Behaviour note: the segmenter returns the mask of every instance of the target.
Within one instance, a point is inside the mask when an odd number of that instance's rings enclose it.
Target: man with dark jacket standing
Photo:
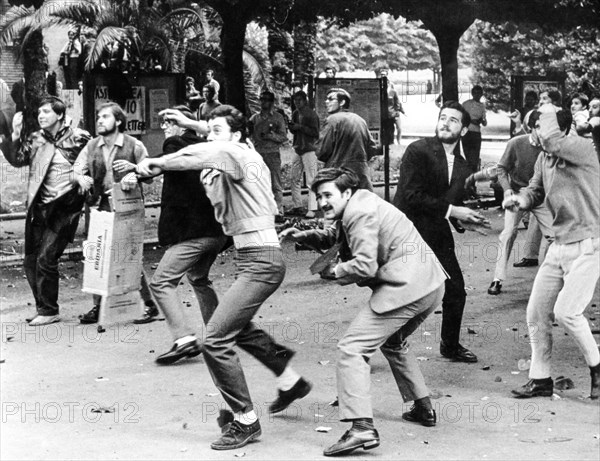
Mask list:
[[[150,283],[150,288],[160,309],[164,313],[175,342],[171,350],[157,357],[156,362],[165,365],[171,364],[185,357],[193,357],[201,353],[196,338],[194,324],[186,319],[185,311],[177,294],[177,287],[185,274],[194,291],[202,311],[213,311],[218,303],[217,296],[208,277],[210,269],[218,254],[227,241],[220,224],[215,219],[214,209],[207,196],[197,171],[165,171],[164,178],[158,232],[160,246],[168,246],[158,266]],[[204,141],[194,131],[180,127],[175,120],[167,117],[160,123],[165,135],[162,155],[171,154],[189,145]],[[195,118],[186,106],[176,106],[172,109],[191,119]]]
[[[36,301],[37,316],[30,321],[30,325],[37,326],[60,322],[58,301],[59,281],[58,262],[68,243],[72,241],[76,231],[84,202],[84,196],[79,194],[73,179],[73,171],[75,160],[90,138],[87,132],[77,129],[73,129],[65,122],[66,106],[63,101],[55,97],[47,97],[41,101],[38,113],[38,120],[41,130],[34,133],[23,143],[20,139],[22,124],[22,113],[17,113],[13,122],[12,140],[3,151],[8,162],[15,167],[29,166],[29,175],[27,203],[28,207],[25,229],[25,249],[24,270]]]
[[[351,97],[347,91],[341,88],[333,88],[327,92],[326,104],[328,115],[325,125],[321,131],[319,140],[316,146],[316,154],[318,159],[325,163],[325,168],[340,168],[345,167],[355,172],[359,178],[359,188],[373,191],[368,165],[368,160],[377,153],[376,144],[369,132],[366,121],[358,115],[349,111]]]
[[[450,277],[446,282],[445,293],[442,304],[443,311],[440,350],[441,355],[455,361],[468,362],[477,362],[477,356],[459,343],[461,324],[466,298],[464,279],[454,251],[454,241],[450,227],[450,221],[459,232],[464,232],[464,228],[479,225],[489,226],[488,221],[481,214],[461,205],[464,192],[465,179],[470,175],[471,170],[460,150],[460,139],[466,132],[470,122],[470,115],[457,101],[447,101],[443,105],[439,114],[435,137],[419,140],[409,145],[403,158],[400,168],[400,176],[394,203],[413,223],[425,241],[431,248]]]

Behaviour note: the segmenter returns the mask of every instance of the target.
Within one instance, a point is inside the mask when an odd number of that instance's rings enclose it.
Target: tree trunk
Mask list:
[[[25,102],[26,106],[24,116],[24,126],[23,135],[26,136],[30,133],[39,129],[37,118],[37,114],[40,102],[47,95],[46,80],[47,57],[44,45],[43,36],[41,31],[36,31],[31,34],[29,39],[24,46],[23,55],[23,70],[25,77]]]
[[[468,29],[475,19],[473,9],[457,10],[450,13],[439,9],[432,9],[424,12],[423,22],[426,28],[430,30],[436,39],[440,53],[443,101],[454,100],[458,101],[458,50],[460,39],[464,32]]]
[[[457,34],[455,30],[450,31],[444,31],[440,34],[433,32],[438,44],[440,52],[442,84],[443,101],[454,100],[458,101],[458,65],[457,54],[461,33]]]
[[[303,87],[308,81],[308,77],[314,74],[315,68],[315,60],[314,51],[316,48],[316,37],[317,27],[316,23],[302,21],[295,26],[293,35],[294,41],[294,56],[293,63],[294,79]]]
[[[239,109],[240,111],[245,112],[245,98],[243,68],[243,48],[245,36],[246,22],[239,19],[223,16],[223,25],[221,33],[221,39],[223,55],[225,79],[225,102]]]

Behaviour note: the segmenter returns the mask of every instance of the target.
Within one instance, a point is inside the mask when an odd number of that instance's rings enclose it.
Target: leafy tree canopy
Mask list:
[[[475,80],[486,87],[486,95],[492,107],[507,110],[510,103],[510,75],[546,75],[550,73],[564,73],[568,76],[566,84],[568,94],[577,90],[585,80],[599,88],[600,84],[600,32],[597,28],[580,26],[569,31],[548,33],[541,28],[532,24],[517,24],[510,22],[495,24],[477,21],[474,42],[473,65]]]
[[[357,21],[345,27],[325,20],[321,20],[318,27],[316,56],[317,68],[323,68],[329,64],[335,64],[338,70],[377,70],[383,68],[388,68],[392,70],[401,70],[438,69],[440,65],[438,48],[434,38],[430,32],[422,28],[419,23],[412,21],[407,21],[403,18],[395,18],[388,14],[382,14],[368,20]]]

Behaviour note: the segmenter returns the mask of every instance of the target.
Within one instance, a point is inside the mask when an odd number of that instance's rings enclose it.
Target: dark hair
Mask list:
[[[215,88],[210,84],[208,84],[203,86],[203,90],[208,90],[212,96],[216,95],[216,93]]]
[[[483,93],[483,89],[481,85],[475,85],[472,87],[471,94],[476,91],[479,91]]]
[[[232,132],[241,132],[241,141],[245,140],[247,136],[247,121],[245,116],[236,108],[230,105],[223,104],[217,107],[208,114],[209,121],[218,117],[224,117],[226,120]]]
[[[266,90],[264,91],[262,91],[260,95],[260,99],[268,99],[271,101],[275,101],[275,96],[273,92]]]
[[[126,129],[127,121],[127,117],[120,105],[114,102],[107,102],[102,104],[98,108],[97,113],[104,109],[110,109],[112,113],[116,120],[122,123],[117,127],[120,132],[124,132]]]
[[[525,97],[526,99],[529,95],[530,96],[537,100],[538,98],[538,93],[537,95],[536,91],[530,90],[525,93]]]
[[[351,97],[350,95],[347,91],[342,88],[332,88],[327,92],[327,96],[328,96],[333,93],[334,93],[336,97],[339,102],[345,101],[346,103],[344,106],[345,109],[348,109],[351,103]]]
[[[553,91],[548,91],[548,95],[554,105],[561,107],[562,105],[562,95],[559,91],[555,90],[551,90]]]
[[[184,105],[177,105],[171,108],[173,110],[177,110],[179,111],[188,118],[192,119],[193,120],[197,120],[197,119],[196,115],[192,112],[188,106]]]
[[[347,168],[324,168],[317,173],[314,180],[310,186],[312,191],[316,193],[321,184],[329,182],[334,182],[337,188],[342,192],[350,188],[353,194],[359,187],[359,180],[355,172]]]
[[[583,93],[576,93],[572,95],[570,99],[570,104],[575,99],[579,99],[581,102],[583,107],[586,108],[589,106],[589,101],[588,96]]]
[[[50,105],[52,110],[58,115],[66,115],[66,104],[59,98],[55,96],[47,96],[40,101],[39,107],[48,104]],[[64,116],[63,119],[64,122]]]
[[[540,112],[536,110],[533,110],[530,114],[527,123],[527,125],[532,131],[535,127],[535,125],[537,121],[538,121],[540,116]]]
[[[461,121],[463,127],[467,127],[471,124],[471,119],[470,115],[466,109],[457,101],[451,100],[447,100],[449,101],[444,102],[439,112],[438,119],[444,109],[453,109],[458,111],[462,113]]]
[[[305,101],[307,101],[307,95],[304,91],[300,90],[301,91],[298,91],[292,95],[292,99],[299,98],[300,98]]]
[[[559,126],[560,131],[565,131],[565,134],[568,135],[573,121],[572,115],[570,110],[561,109],[556,112],[557,121]]]
[[[337,72],[336,68],[332,66],[328,66],[326,67],[325,68],[325,72],[328,72],[326,71],[331,70],[333,72],[334,76]]]
[[[560,131],[566,131],[565,135],[569,133],[572,123],[572,116],[569,110],[561,109],[556,112],[557,122],[559,126]],[[530,115],[527,124],[529,128],[534,129],[536,124],[540,117],[541,113],[537,110],[533,110]]]

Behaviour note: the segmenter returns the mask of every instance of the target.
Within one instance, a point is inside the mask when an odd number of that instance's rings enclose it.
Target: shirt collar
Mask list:
[[[116,138],[114,145],[120,147],[122,147],[124,142],[124,134],[120,132],[119,132]],[[101,136],[98,145],[102,147],[102,146],[106,146],[104,137]]]

